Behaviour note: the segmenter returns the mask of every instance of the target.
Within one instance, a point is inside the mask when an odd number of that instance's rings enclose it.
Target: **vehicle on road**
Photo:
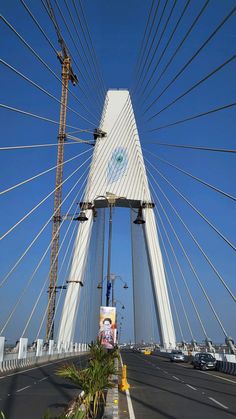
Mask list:
[[[210,353],[196,353],[194,357],[192,362],[193,366],[195,369],[198,368],[202,370],[208,370],[210,369],[215,370],[217,361],[216,360]]]
[[[152,353],[152,348],[150,347],[143,347],[139,349],[139,352],[144,354],[147,355]]]
[[[179,350],[172,350],[171,354],[170,355],[170,361],[173,362],[184,362],[185,360],[185,358],[183,352]]]

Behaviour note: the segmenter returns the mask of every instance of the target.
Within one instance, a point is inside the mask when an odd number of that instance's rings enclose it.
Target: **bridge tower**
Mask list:
[[[113,196],[115,200],[112,205],[126,207],[132,212],[132,208],[144,217],[145,224],[136,228],[143,228],[146,249],[156,313],[161,345],[166,348],[175,347],[176,341],[161,252],[159,244],[155,217],[153,208],[154,204],[151,197],[141,148],[130,96],[128,90],[108,90],[106,99],[99,129],[107,135],[97,135],[91,167],[84,197],[81,207],[88,220],[79,224],[66,295],[59,328],[58,343],[65,347],[73,341],[79,302],[81,294],[81,287],[83,283],[87,257],[96,208],[104,208],[109,206],[109,197]]]

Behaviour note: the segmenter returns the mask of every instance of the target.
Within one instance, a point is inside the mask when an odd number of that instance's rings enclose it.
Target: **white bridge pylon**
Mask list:
[[[162,258],[157,232],[156,222],[141,148],[133,110],[128,90],[108,90],[105,102],[101,123],[99,128],[106,133],[106,137],[99,137],[96,141],[92,162],[82,206],[88,219],[86,222],[79,224],[74,250],[70,274],[68,280],[69,281],[59,328],[58,341],[62,346],[66,346],[73,341],[80,298],[81,288],[79,281],[83,283],[90,240],[93,224],[94,209],[108,207],[107,195],[114,194],[117,198],[115,205],[135,209],[142,207],[145,224],[136,227],[143,229],[151,280],[160,339],[161,345],[166,348],[175,347],[176,341]],[[135,288],[135,276],[132,284]]]

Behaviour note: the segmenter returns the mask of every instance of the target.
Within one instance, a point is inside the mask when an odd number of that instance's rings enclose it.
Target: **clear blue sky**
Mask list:
[[[154,142],[195,145],[223,148],[235,148],[235,107],[218,113],[154,132],[149,130],[205,111],[235,102],[236,92],[235,74],[236,66],[235,60],[150,122],[146,119],[159,111],[193,85],[235,54],[236,36],[236,12],[148,113],[143,114],[146,107],[166,86],[236,4],[234,0],[211,0],[202,16],[156,88],[152,90],[145,104],[140,90],[134,97],[134,107],[142,145],[145,149],[157,154],[185,170],[236,197],[235,176],[235,155],[229,154],[166,148],[158,146]],[[99,1],[82,1],[106,88],[129,88],[135,86],[135,67],[152,1],[137,0]],[[144,155],[231,241],[235,244],[235,202],[216,193],[160,162],[145,151]],[[225,243],[176,194],[154,170],[149,169],[194,234],[231,289],[235,291],[235,252]],[[186,232],[153,181],[155,190],[182,240],[228,332],[236,338],[235,321],[235,305]],[[58,121],[60,105],[2,65],[1,70],[1,103]],[[31,53],[5,24],[1,21],[0,38],[2,59],[60,99],[60,84]],[[0,151],[1,191],[56,164],[56,147],[28,150]],[[1,109],[1,147],[6,146],[57,143],[57,125]],[[55,175],[55,171],[1,196],[1,235],[49,193],[53,190]],[[1,279],[6,275],[50,216],[53,206],[53,196],[1,242]],[[50,222],[38,241],[0,290],[0,321],[4,322],[28,279],[34,270],[50,240],[51,228]],[[60,64],[51,48],[25,10],[20,1],[8,0],[1,3],[2,14],[60,77]],[[112,270],[131,284],[131,273],[129,225],[129,216],[120,210],[115,211]],[[80,85],[87,94],[88,100],[78,87],[69,87],[93,114],[101,115],[101,102],[91,81],[87,81],[86,70],[88,63],[82,64],[55,5],[58,22],[75,61],[73,67],[79,78]],[[48,272],[49,260],[48,255],[7,329],[6,338],[12,342],[20,335]],[[208,307],[181,252],[161,209],[157,204],[197,304],[213,340],[222,342],[223,336]],[[156,80],[204,4],[202,0],[191,2],[158,67],[152,82]],[[85,121],[70,111],[68,115],[68,125],[93,131],[94,116],[87,112],[70,94],[69,105],[90,121]],[[28,2],[30,9],[54,45],[58,49],[55,31],[40,1]],[[150,71],[158,60],[185,5],[184,1],[180,0],[174,10],[161,41]],[[166,245],[188,310],[195,336],[199,340],[203,339],[199,325],[182,284],[180,275],[166,240]],[[32,340],[37,331],[38,320],[45,308],[47,295],[44,291],[40,308],[36,311],[29,329],[29,335]],[[64,3],[60,0],[59,4],[82,56],[81,47]],[[87,146],[67,145],[65,155],[66,160],[86,150]],[[127,308],[124,333],[124,340],[132,339],[132,328],[128,326],[132,313]],[[65,166],[65,178],[85,159],[86,154]],[[132,295],[131,285],[126,294],[118,288],[120,298],[128,308]],[[157,42],[174,2],[169,0],[157,37]],[[83,169],[66,183],[63,193],[65,197]],[[75,189],[63,208],[64,214],[77,194]],[[189,334],[176,296],[185,335],[189,340]],[[80,32],[72,1],[68,1],[75,21]],[[80,138],[91,139],[91,133],[85,133]],[[161,0],[159,13],[164,8],[165,1]],[[83,75],[78,74],[77,63]],[[167,264],[168,274],[172,280]]]

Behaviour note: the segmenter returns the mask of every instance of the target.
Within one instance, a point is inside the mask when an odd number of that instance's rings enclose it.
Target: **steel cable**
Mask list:
[[[169,199],[162,189],[157,183],[155,178],[153,176],[153,180],[156,185],[163,195],[178,218],[181,222],[192,239],[198,248],[199,250],[206,260],[211,268],[218,278],[233,300],[235,303],[236,301],[236,297],[231,290],[220,273],[218,271],[210,259],[204,251],[195,237],[175,208],[174,206]]]
[[[144,148],[142,149],[146,152],[147,152],[156,158],[160,161],[174,168],[180,172],[195,180],[213,190],[221,194],[226,197],[231,199],[234,201],[236,201],[236,197],[231,195],[212,185],[184,170],[174,164],[170,162],[165,159],[161,158],[154,153],[151,152]]]
[[[185,249],[181,240],[180,239],[178,234],[177,234],[172,222],[170,220],[160,200],[155,192],[154,192],[160,206],[175,236],[188,263],[203,293],[205,298],[211,309],[219,325],[225,336],[225,337],[229,335],[228,334],[225,329],[208,295],[204,287],[203,286],[198,274],[197,273]]]
[[[25,111],[21,109],[15,108],[5,104],[0,103],[0,107],[5,109],[19,113],[24,115],[33,117],[44,121],[52,123],[58,125],[60,125],[60,122],[53,120],[49,118],[45,117],[35,114]],[[81,129],[67,124],[66,126],[70,128],[78,130],[78,132],[88,132],[92,134],[93,134],[93,131],[84,129]]]
[[[235,54],[225,61],[225,62],[218,66],[204,77],[176,98],[164,107],[159,111],[152,115],[147,121],[149,121],[161,114],[164,111],[168,109],[178,101],[203,83],[207,80],[225,67],[229,64],[231,64],[236,58],[236,54]]]
[[[211,223],[207,217],[182,194],[163,174],[147,159],[145,159],[150,165],[159,175],[163,179],[166,181],[166,182],[180,197],[197,213],[207,224],[209,226],[217,233],[219,237],[225,241],[235,252],[236,250],[236,246],[213,224]]]
[[[166,143],[156,142],[151,141],[152,144],[155,144],[159,146],[170,147],[184,149],[194,150],[203,151],[207,151],[225,153],[236,153],[236,149],[226,149],[209,147],[199,146],[188,145],[170,144]]]
[[[198,55],[222,28],[225,24],[233,15],[236,11],[236,5],[231,11],[221,22],[202,45],[198,49],[191,57],[187,62],[161,92],[152,102],[145,110],[143,114],[146,114],[150,109],[157,101],[167,90],[194,60]],[[221,65],[216,68],[208,75],[202,79],[195,85],[189,89],[189,91],[193,90],[193,89],[206,80],[212,75],[218,71],[233,60],[234,58],[235,60],[236,55],[235,55]],[[155,114],[146,120],[148,121],[152,119],[157,114]],[[187,94],[185,91],[184,95]],[[176,101],[175,99],[174,104]]]
[[[142,87],[146,77],[147,76],[151,66],[155,57],[161,42],[162,38],[165,33],[167,27],[172,15],[174,10],[177,3],[175,0],[174,2],[171,9],[165,24],[163,29],[160,35],[160,37],[156,45],[152,56],[147,67],[146,71],[145,71],[143,79],[141,81],[139,88],[140,91]],[[140,94],[141,97],[143,93],[143,90]]]
[[[137,90],[144,71],[152,48],[157,34],[160,27],[161,22],[166,8],[169,1],[170,0],[165,0],[165,3],[161,13],[161,15],[156,27],[154,35],[153,35],[151,43],[149,47],[148,52],[144,61],[144,63],[142,67],[134,90],[132,93],[134,95]]]
[[[12,30],[12,31],[20,40],[33,54],[55,78],[59,81],[60,85],[62,84],[61,78],[57,76],[57,75],[50,67],[39,55],[25,40],[16,30],[5,18],[6,17],[1,16],[1,18],[3,21],[8,27],[8,28]],[[87,106],[83,104],[73,92],[68,88],[68,92],[76,99],[81,106],[86,109],[86,111],[97,118],[96,115],[93,114]]]
[[[25,287],[13,307],[7,319],[7,320],[1,330],[0,334],[2,334],[6,328],[16,311],[25,294],[32,282],[35,276],[43,262],[47,254],[51,247],[52,241],[53,240],[51,240],[39,262],[36,267],[33,273],[30,277]],[[76,200],[78,196],[78,192],[67,212],[69,215],[69,212]],[[73,190],[72,188],[63,201],[62,204],[65,202],[70,195]],[[62,220],[62,222],[59,227],[57,233],[58,233],[62,226],[64,222],[64,220]],[[81,179],[81,177],[85,175],[83,174],[76,183],[76,186]]]
[[[165,47],[162,52],[159,59],[155,65],[149,78],[144,88],[140,94],[140,96],[143,96],[151,81],[156,72],[157,69],[171,41],[177,29],[187,10],[191,0],[187,0],[185,4],[181,14],[167,42]]]
[[[181,49],[190,34],[205,11],[210,1],[211,0],[206,0],[203,6],[191,25],[182,39],[180,43],[172,55],[170,59],[165,66],[160,75],[154,84],[151,89],[147,94],[143,101],[143,105],[145,103],[158,84],[162,77],[166,72],[172,62],[177,54]]]
[[[182,123],[197,119],[207,115],[209,115],[223,110],[231,108],[235,106],[236,106],[236,102],[235,102],[215,108],[202,113],[185,118],[177,121],[175,121],[172,123],[162,125],[156,128],[151,129],[146,132],[153,132],[170,127],[181,124]]]
[[[38,84],[33,81],[33,80],[29,78],[14,67],[5,61],[4,60],[0,59],[0,63],[1,63],[18,75],[30,84],[32,85],[41,91],[61,105],[63,105],[62,104],[61,100],[60,100],[48,91]],[[66,109],[72,112],[90,124],[94,126],[97,126],[97,123],[92,122],[69,106],[67,105]]]

